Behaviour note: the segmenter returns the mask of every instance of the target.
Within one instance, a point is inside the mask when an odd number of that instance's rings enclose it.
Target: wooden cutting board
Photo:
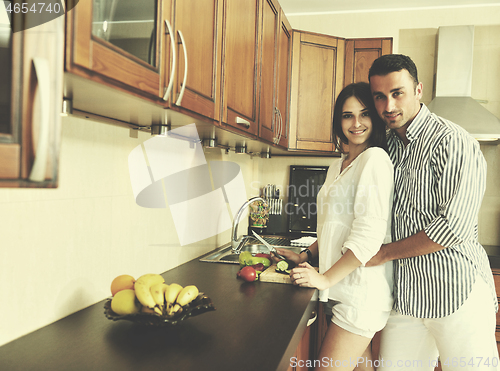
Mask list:
[[[292,284],[291,280],[288,274],[284,274],[276,272],[276,267],[277,269],[276,262],[260,274],[259,280],[262,282],[280,283],[287,284]],[[316,270],[318,270],[318,267],[315,267]]]
[[[292,284],[291,280],[288,274],[284,274],[276,272],[277,267],[275,263],[261,273],[258,279],[262,282],[271,282],[275,283]]]

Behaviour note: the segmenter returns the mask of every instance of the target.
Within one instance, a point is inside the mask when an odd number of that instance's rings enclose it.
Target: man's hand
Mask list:
[[[382,245],[378,253],[364,265],[367,267],[380,265],[393,260],[410,258],[428,254],[442,250],[446,248],[432,241],[426,234],[424,230],[423,230],[407,238],[390,243]]]
[[[385,263],[388,261],[385,257],[384,251],[386,245],[382,245],[380,249],[377,254],[370,259],[365,265],[365,267],[371,267],[380,265]]]

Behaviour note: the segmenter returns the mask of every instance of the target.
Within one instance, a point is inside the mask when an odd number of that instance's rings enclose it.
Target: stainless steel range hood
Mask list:
[[[473,51],[474,43],[474,26],[448,26],[439,28],[437,60],[436,86],[435,97],[428,107],[430,111],[461,126],[470,133],[473,137],[482,142],[498,143],[500,139],[500,120],[475,100],[471,96]]]

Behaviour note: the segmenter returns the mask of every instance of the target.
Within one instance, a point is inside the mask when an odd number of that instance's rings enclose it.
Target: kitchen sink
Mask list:
[[[239,264],[239,254],[233,253],[231,250],[231,244],[229,243],[220,248],[206,255],[199,260],[202,262],[226,263],[233,264]],[[252,254],[263,253],[269,254],[270,252],[268,248],[265,245],[258,243],[259,242],[251,237],[248,242],[241,248],[241,251],[248,251],[252,253]],[[279,248],[285,248],[295,252],[299,254],[302,249],[301,247],[292,246],[274,245],[271,240],[271,244]]]

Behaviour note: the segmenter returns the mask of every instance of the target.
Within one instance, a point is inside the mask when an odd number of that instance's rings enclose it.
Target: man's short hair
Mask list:
[[[369,73],[369,79],[375,75],[384,76],[392,72],[397,72],[406,69],[410,74],[414,80],[414,86],[416,87],[419,81],[418,80],[417,68],[413,61],[407,56],[400,54],[387,54],[389,55],[384,55],[375,60],[370,68]]]

